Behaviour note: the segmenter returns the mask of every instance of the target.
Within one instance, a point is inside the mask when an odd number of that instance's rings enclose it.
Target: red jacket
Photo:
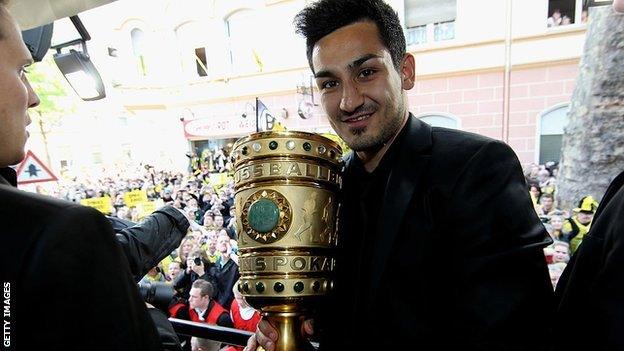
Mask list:
[[[240,314],[240,307],[235,298],[231,305],[230,315],[232,319],[235,328],[240,330],[244,330],[248,331],[255,332],[258,324],[261,319],[260,312],[256,311],[249,320],[244,320]],[[228,346],[224,351],[243,351],[243,347]]]
[[[261,319],[261,314],[257,311],[255,311],[251,318],[248,320],[243,319],[240,313],[240,307],[237,301],[233,300],[231,307],[230,314],[235,328],[240,330],[244,330],[248,331],[255,332],[258,324]]]
[[[205,316],[205,320],[201,321],[195,309],[191,309],[189,305],[183,302],[176,303],[169,308],[170,317],[194,321],[195,322],[201,322],[214,325],[218,325],[222,326],[231,327],[231,325],[222,325],[225,323],[219,323],[219,317],[224,313],[228,314],[228,311],[215,301],[211,300],[208,306],[207,313]]]

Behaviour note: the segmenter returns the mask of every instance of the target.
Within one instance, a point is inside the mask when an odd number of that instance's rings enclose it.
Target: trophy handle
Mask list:
[[[303,315],[301,313],[293,312],[264,312],[263,315],[278,331],[279,336],[277,341],[275,351],[293,351],[297,350],[308,351],[314,351],[315,349],[308,340],[303,337],[302,332]],[[265,351],[260,345],[255,351]]]

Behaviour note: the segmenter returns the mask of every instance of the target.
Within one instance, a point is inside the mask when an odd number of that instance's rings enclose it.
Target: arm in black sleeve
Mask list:
[[[186,272],[186,270],[182,270],[175,279],[173,286],[174,289],[177,290],[181,289],[191,284],[191,274]]]
[[[118,241],[121,245],[129,263],[131,273],[137,282],[152,268],[179,246],[182,239],[186,234],[189,227],[189,222],[181,212],[171,206],[166,206],[154,212],[139,223],[133,226],[116,230],[116,236]]]

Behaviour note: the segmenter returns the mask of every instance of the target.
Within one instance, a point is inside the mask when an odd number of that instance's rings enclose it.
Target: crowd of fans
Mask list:
[[[84,199],[110,198],[111,206],[108,215],[135,222],[141,219],[138,209],[126,203],[126,193],[139,191],[144,192],[148,201],[171,205],[184,213],[191,225],[180,246],[143,277],[140,284],[159,282],[170,284],[176,293],[169,307],[169,314],[173,317],[251,331],[255,331],[261,315],[246,303],[236,288],[239,275],[237,233],[234,199],[234,185],[230,172],[216,172],[219,168],[211,167],[204,159],[194,164],[193,158],[187,174],[156,170],[148,165],[131,170],[116,170],[99,179],[84,178],[60,181],[58,187],[49,191],[49,195],[70,201],[79,202]],[[201,349],[207,347],[206,340],[187,340],[186,345],[194,345]],[[213,179],[221,179],[225,182],[214,183]],[[228,350],[242,349],[229,346]]]
[[[555,27],[569,25],[573,23],[573,16],[568,16],[568,14],[564,13],[559,9],[554,9],[551,15],[547,20],[547,27]],[[587,23],[588,17],[588,10],[583,10],[581,14],[581,23]]]
[[[143,190],[150,201],[157,201],[174,206],[183,212],[192,224],[188,233],[177,250],[173,252],[143,278],[142,282],[163,282],[171,285],[177,294],[169,306],[169,313],[173,317],[246,330],[254,332],[260,317],[259,313],[247,304],[235,287],[239,277],[238,264],[238,231],[236,224],[233,181],[229,177],[225,183],[213,184],[210,176],[217,168],[209,167],[205,159],[192,158],[188,174],[159,171],[147,165],[131,172],[119,173],[98,179],[76,179],[63,183],[49,194],[69,201],[108,196],[112,204],[110,216],[132,221],[139,221],[137,209],[124,203],[124,195],[130,191]],[[571,209],[560,209],[556,201],[557,181],[557,166],[553,162],[545,165],[529,165],[525,172],[528,190],[536,211],[555,243],[544,249],[552,282],[554,287],[567,263],[589,229],[598,204],[590,195],[579,200],[578,207]],[[188,344],[202,344],[203,340],[192,340]],[[224,167],[229,161],[225,160],[223,171],[231,171]],[[232,173],[225,173],[228,178]]]
[[[599,204],[590,196],[586,196],[578,200],[578,206],[572,209],[560,209],[556,202],[557,180],[557,165],[551,162],[545,165],[531,165],[526,169],[525,173],[530,195],[536,211],[554,242],[544,250],[553,287],[555,287],[570,258],[574,253],[589,230],[594,214]]]

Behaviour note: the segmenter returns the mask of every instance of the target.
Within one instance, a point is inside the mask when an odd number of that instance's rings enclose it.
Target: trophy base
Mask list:
[[[302,324],[304,320],[304,316],[302,314],[295,312],[263,312],[263,316],[278,330],[278,339],[276,343],[275,351],[314,351],[315,349],[308,340],[303,337]],[[263,350],[263,347],[258,347],[257,351]]]

